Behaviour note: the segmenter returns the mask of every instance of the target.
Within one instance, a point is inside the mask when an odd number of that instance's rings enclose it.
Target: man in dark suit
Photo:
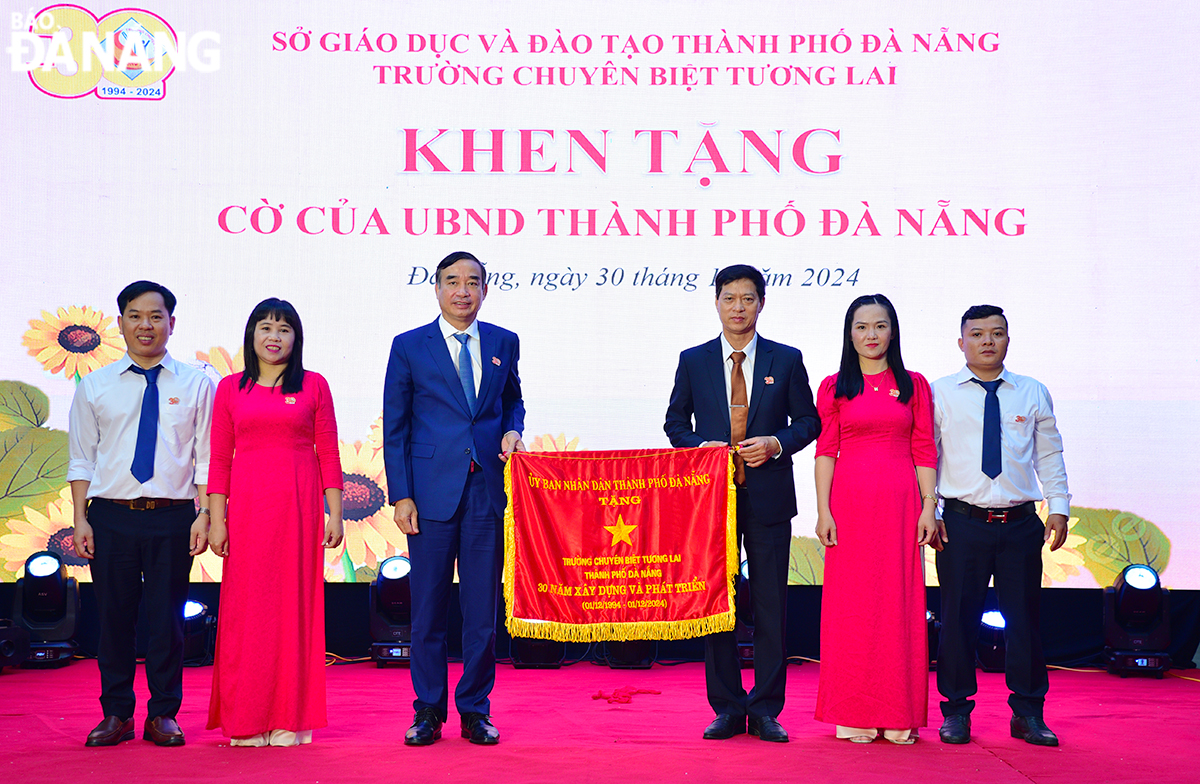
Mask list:
[[[800,350],[756,336],[756,321],[765,303],[765,280],[757,268],[735,264],[716,273],[716,308],[723,326],[720,337],[682,352],[663,429],[674,447],[727,446],[734,448],[738,535],[747,552],[755,626],[754,687],[748,695],[742,685],[735,635],[731,630],[706,637],[706,682],[709,701],[717,716],[703,733],[705,739],[725,739],[747,732],[767,741],[787,742],[787,732],[776,720],[784,705],[786,674],[786,594],[791,535],[790,521],[797,511],[791,456],[815,439],[821,427]]]
[[[384,454],[390,502],[394,504],[396,525],[407,535],[411,565],[410,582],[413,602],[411,672],[415,694],[415,718],[405,737],[405,745],[424,746],[439,740],[448,709],[447,631],[450,591],[457,557],[463,622],[463,674],[454,694],[463,736],[476,744],[495,745],[500,735],[491,722],[489,695],[496,679],[494,646],[503,546],[503,465],[511,451],[525,451],[521,438],[524,410],[518,372],[519,342],[515,333],[475,320],[488,289],[483,264],[470,253],[456,252],[441,260],[435,274],[435,291],[442,315],[432,323],[397,336],[392,344],[384,395]]]

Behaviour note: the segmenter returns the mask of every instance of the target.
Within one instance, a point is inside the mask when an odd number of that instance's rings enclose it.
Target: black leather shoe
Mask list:
[[[470,712],[461,715],[461,737],[468,738],[471,743],[481,745],[496,745],[499,741],[499,732],[491,722],[490,717],[484,714],[475,712]]]
[[[703,739],[728,739],[738,735],[746,733],[746,717],[727,714],[718,714],[705,730],[703,734]]]
[[[185,745],[185,738],[175,719],[170,717],[160,716],[147,719],[144,726],[143,739],[152,741],[156,745],[166,747],[181,746]]]
[[[132,718],[122,719],[116,716],[106,716],[89,734],[84,745],[91,747],[106,746],[114,746],[124,741],[132,740],[134,736],[134,724]]]
[[[789,740],[787,732],[774,717],[764,716],[756,719],[751,718],[749,724],[749,735],[758,737],[764,741],[785,743]]]
[[[417,711],[412,724],[406,733],[404,743],[410,746],[426,746],[431,744],[442,737],[442,721],[434,708],[425,707]]]
[[[970,740],[970,733],[971,721],[969,715],[951,715],[945,717],[943,724],[939,730],[939,735],[942,742],[950,744],[967,744]]]
[[[1014,715],[1010,721],[1010,732],[1012,737],[1022,739],[1027,743],[1035,745],[1055,747],[1059,745],[1058,738],[1047,726],[1042,718],[1030,716],[1020,717]]]

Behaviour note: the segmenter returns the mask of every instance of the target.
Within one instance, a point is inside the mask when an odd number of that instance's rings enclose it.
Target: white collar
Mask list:
[[[438,323],[444,339],[449,339],[456,334],[466,334],[477,341],[480,340],[478,323],[477,319],[473,320],[471,324],[464,330],[460,330],[456,328],[447,321],[444,316],[440,315],[438,319]]]
[[[753,362],[755,354],[758,337],[756,332],[750,341],[743,349],[734,349],[722,331],[720,338],[722,349],[722,360],[726,361],[734,351],[741,351],[746,355],[746,359]]]

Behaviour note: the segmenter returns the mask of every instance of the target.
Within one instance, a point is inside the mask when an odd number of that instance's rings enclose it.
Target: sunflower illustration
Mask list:
[[[28,506],[24,507],[25,518],[8,519],[8,533],[0,537],[0,556],[4,561],[4,569],[18,578],[22,575],[26,559],[34,553],[47,550],[59,556],[67,567],[69,575],[81,581],[91,581],[89,562],[75,554],[73,542],[73,505],[70,488],[66,487],[61,490],[58,498],[48,504],[45,514]]]
[[[407,553],[406,537],[398,530],[387,502],[385,473],[382,455],[369,444],[341,442],[339,446],[344,485],[343,496],[344,543],[341,547],[327,550],[326,561],[332,566],[346,553],[355,569],[365,567],[375,569],[381,561],[390,556]]]
[[[189,580],[193,582],[218,582],[222,580],[224,560],[210,549],[206,549],[201,555],[194,558]]]
[[[936,569],[936,552],[932,546],[927,546],[922,548],[924,553],[923,568],[925,585],[928,587],[937,587],[939,584]]]
[[[580,439],[576,437],[568,441],[563,432],[555,436],[550,434],[538,435],[529,443],[529,452],[550,452],[577,451]]]
[[[1079,517],[1069,517],[1068,522],[1068,534],[1064,543],[1058,550],[1051,552],[1048,544],[1044,545],[1042,552],[1043,569],[1042,582],[1043,587],[1048,587],[1057,582],[1065,582],[1068,577],[1080,574],[1080,568],[1084,563],[1084,559],[1078,548],[1087,541],[1086,537],[1070,532],[1079,521]],[[1045,524],[1049,515],[1047,502],[1044,500],[1038,503],[1038,515]]]
[[[367,444],[376,452],[382,451],[383,445],[383,419],[381,414],[371,425],[367,441]]]
[[[1043,572],[1041,580],[1043,587],[1049,587],[1056,583],[1066,582],[1069,577],[1080,574],[1080,568],[1084,563],[1084,559],[1078,548],[1087,541],[1086,537],[1070,532],[1080,518],[1071,516],[1068,521],[1068,535],[1062,547],[1052,553],[1047,542],[1043,547],[1042,552]],[[930,586],[937,586],[935,552],[932,547],[925,547],[925,585]],[[1038,503],[1038,515],[1045,524],[1049,516],[1047,503],[1044,499]]]
[[[338,563],[332,563],[327,560],[323,563],[323,578],[326,583],[336,583],[345,582],[345,576],[342,566]]]
[[[245,367],[243,349],[239,348],[232,357],[224,347],[212,347],[209,352],[195,351],[196,360],[209,364],[222,378],[237,373],[242,373]]]
[[[60,307],[54,315],[46,311],[42,312],[42,319],[30,319],[30,329],[24,334],[22,343],[28,348],[28,353],[42,363],[45,370],[51,373],[63,373],[65,377],[76,380],[120,358],[125,351],[119,331],[113,324],[113,319],[88,306]]]

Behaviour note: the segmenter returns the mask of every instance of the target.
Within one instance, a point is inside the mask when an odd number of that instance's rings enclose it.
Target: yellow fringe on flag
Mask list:
[[[515,618],[513,614],[515,583],[515,517],[513,501],[512,464],[519,456],[514,452],[504,469],[504,485],[507,501],[504,516],[504,546],[503,593],[505,604],[506,628],[511,636],[565,642],[583,642],[649,640],[680,640],[733,630],[735,626],[735,582],[740,566],[737,532],[736,491],[732,453],[727,460],[727,507],[725,525],[726,542],[725,555],[729,611],[701,618],[670,621],[608,622],[589,624],[572,624],[532,619]]]
[[[673,621],[655,621],[622,623],[612,622],[588,624],[571,624],[515,618],[508,614],[506,620],[506,627],[512,637],[519,637],[567,642],[582,642],[648,640],[674,640],[687,639],[714,633],[734,630],[734,613],[722,613],[703,618]]]
[[[504,530],[504,561],[502,579],[502,588],[506,612],[506,627],[511,622],[514,603],[515,567],[515,521],[513,500],[514,496],[512,482],[512,466],[519,453],[514,452],[506,463],[503,472],[506,501],[503,524]]]
[[[727,501],[726,524],[726,565],[728,596],[730,610],[727,615],[728,621],[728,626],[717,631],[724,631],[733,630],[735,625],[735,581],[740,569],[740,549],[738,545],[737,529],[736,488],[734,481],[735,472],[732,453],[730,453],[727,462]]]

